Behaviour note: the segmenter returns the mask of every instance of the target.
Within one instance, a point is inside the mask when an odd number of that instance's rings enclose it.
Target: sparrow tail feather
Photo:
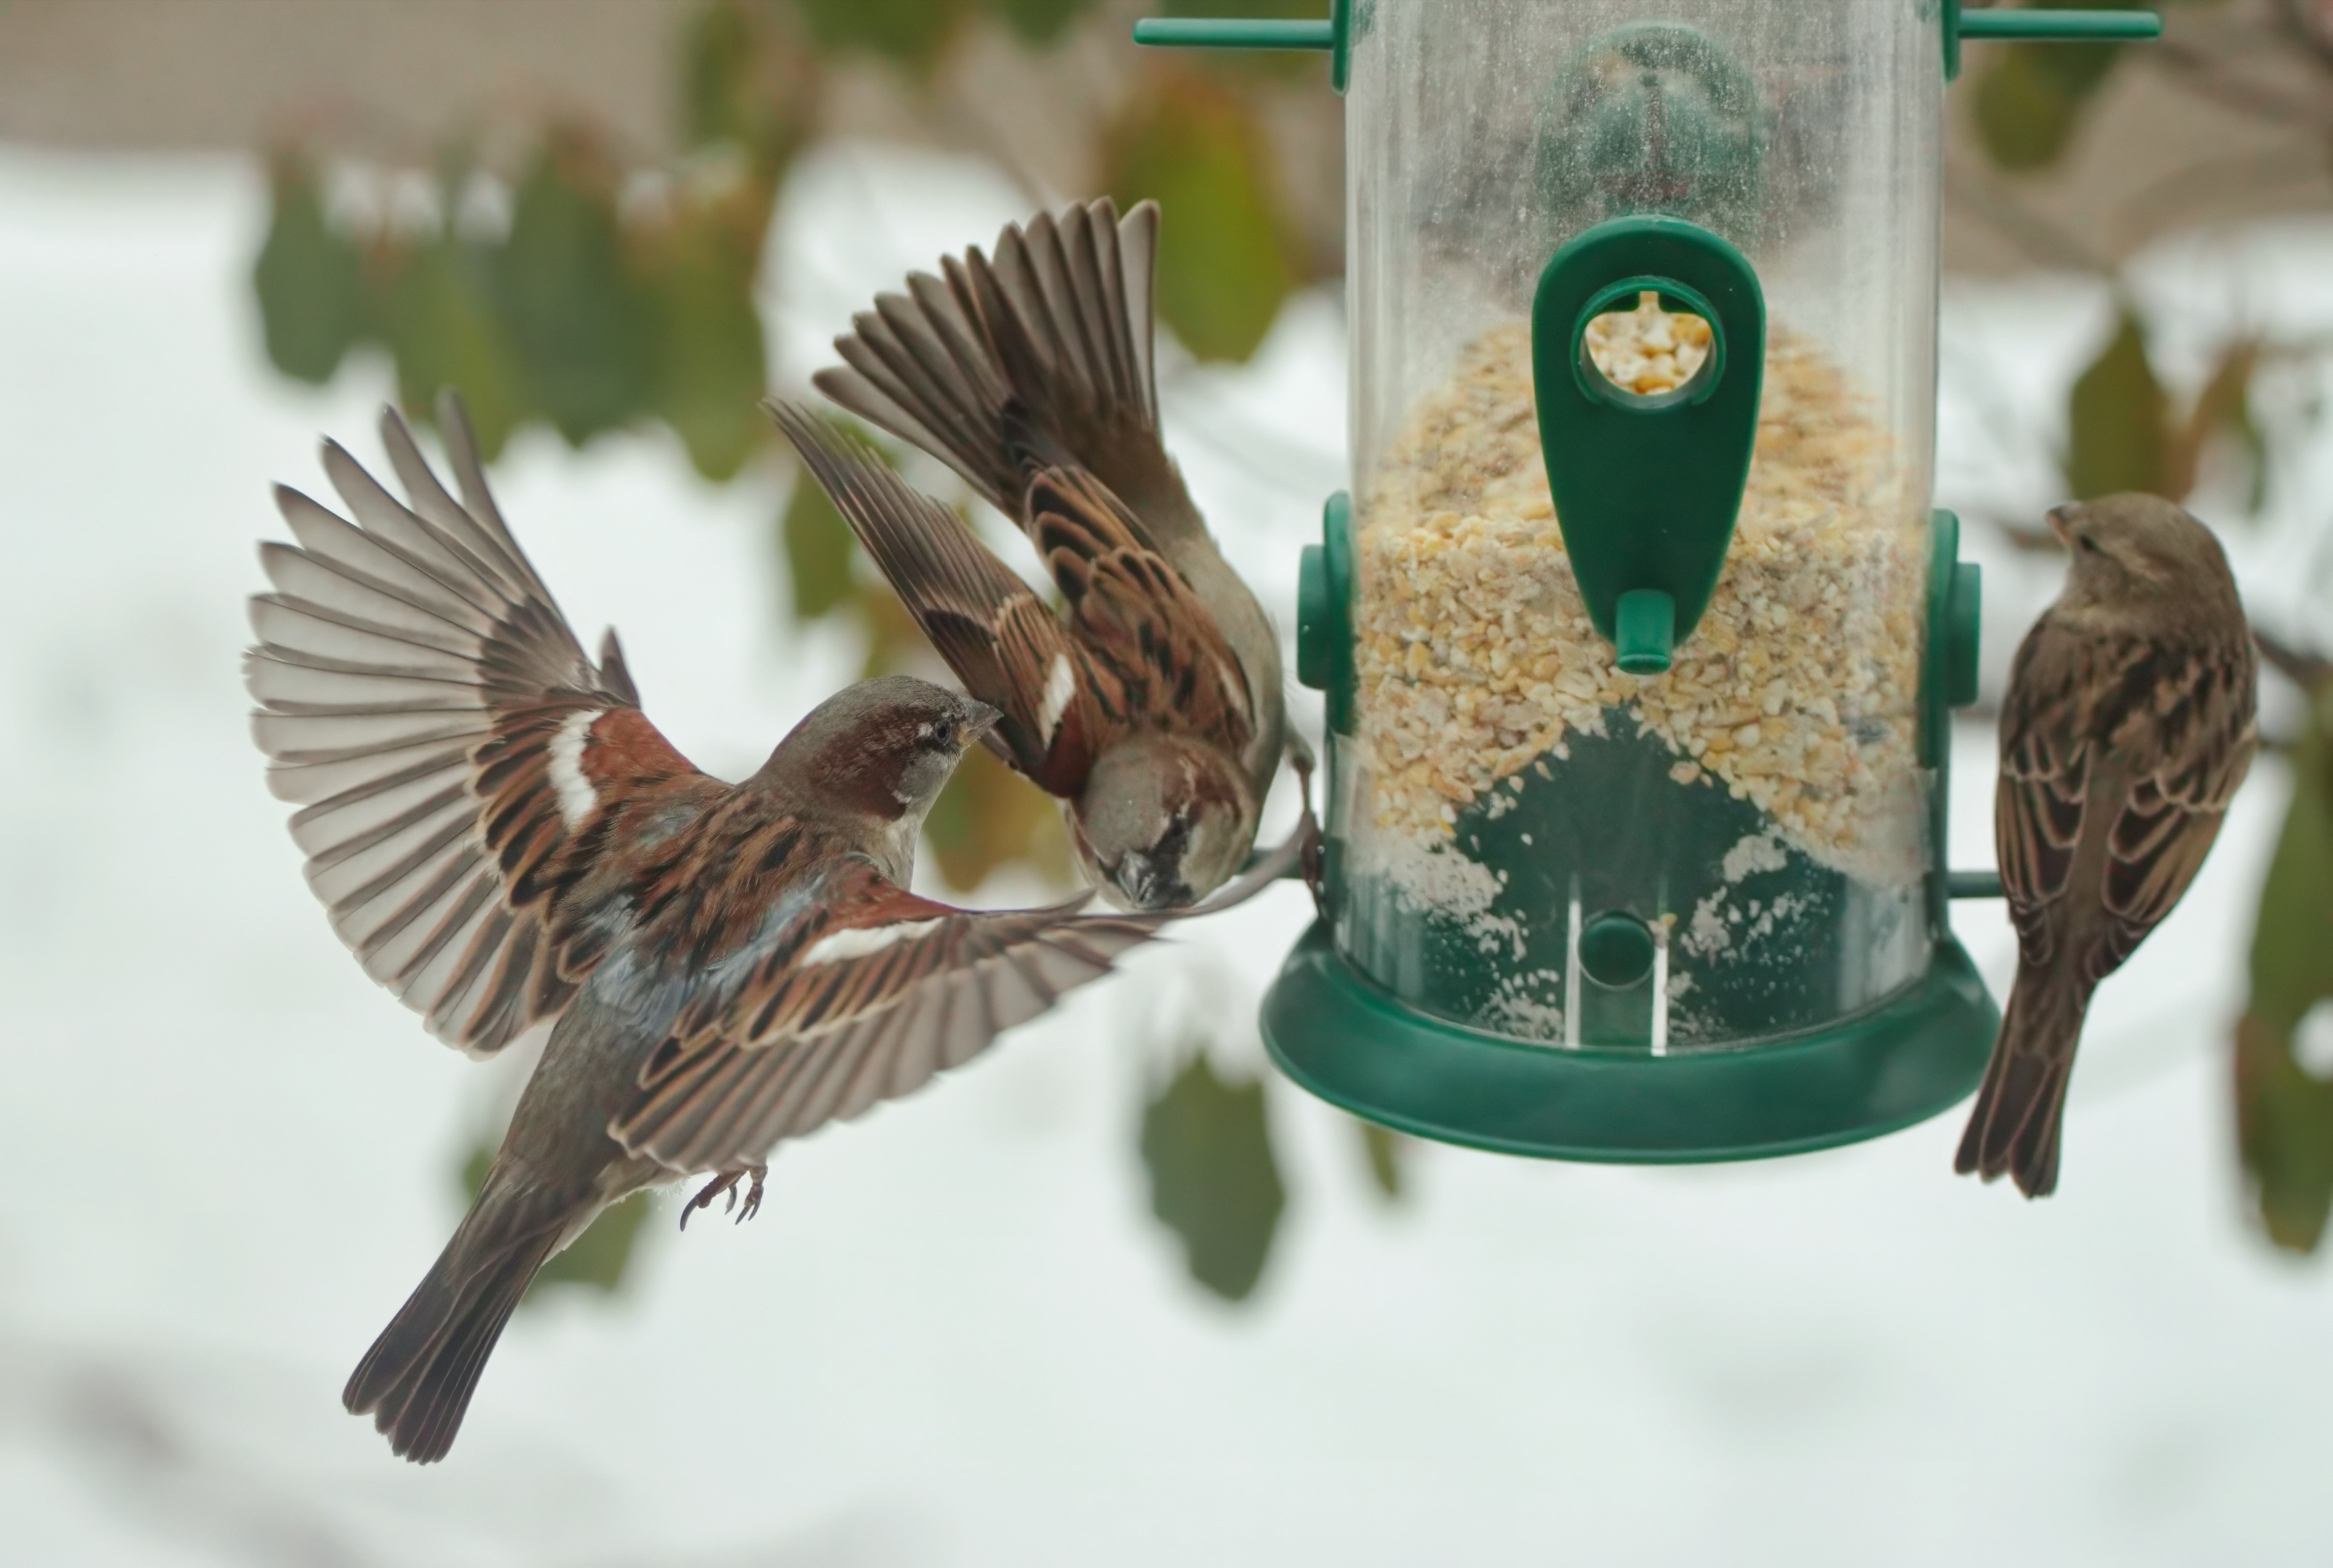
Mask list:
[[[2067,977],[2021,966],[1995,1046],[1955,1159],[1955,1170],[1991,1181],[2007,1173],[2028,1198],[2048,1197],[2056,1188],[2064,1102],[2088,996]]]
[[[528,1285],[554,1251],[566,1227],[562,1223],[513,1227],[510,1203],[491,1188],[463,1222],[435,1265],[364,1357],[344,1390],[343,1405],[353,1414],[371,1414],[397,1454],[421,1465],[445,1457],[457,1432],[487,1358]]]

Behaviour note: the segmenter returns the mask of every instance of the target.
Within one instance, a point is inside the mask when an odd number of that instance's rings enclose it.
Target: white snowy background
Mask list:
[[[561,1293],[512,1327],[447,1464],[412,1470],[337,1403],[345,1373],[438,1249],[459,1209],[451,1169],[506,1083],[430,1041],[341,951],[312,901],[245,733],[238,661],[273,479],[314,487],[320,432],[372,458],[384,361],[309,391],[266,369],[246,280],[266,207],[254,163],[0,153],[0,1558],[29,1564],[526,1565],[1228,1564],[2173,1564],[2333,1561],[2333,1266],[2277,1255],[2247,1228],[2232,1138],[2229,1043],[2258,883],[2284,803],[2282,765],[2262,760],[2196,889],[2097,1005],[2072,1095],[2063,1192],[2040,1206],[1951,1175],[1957,1114],[1866,1146],[1766,1164],[1667,1170],[1561,1166],[1424,1148],[1397,1207],[1368,1188],[1349,1121],[1279,1082],[1272,1109],[1291,1201],[1267,1276],[1243,1310],[1205,1297],[1147,1209],[1133,1132],[1166,1015],[1205,1007],[1234,1062],[1259,1063],[1252,1010],[1308,912],[1292,887],[1153,954],[924,1095],[782,1151],[758,1221],[674,1233],[667,1198],[620,1296]],[[844,640],[786,631],[773,481],[704,486],[667,437],[612,437],[576,456],[537,429],[517,438],[494,474],[504,508],[585,637],[619,623],[650,712],[685,753],[734,777],[856,665]],[[1293,305],[1252,367],[1170,377],[1168,431],[1233,559],[1284,614],[1320,496],[1342,482],[1342,318],[1326,296]],[[849,312],[909,266],[988,235],[1022,203],[977,167],[832,148],[789,182],[772,254],[776,364],[798,386]],[[2065,384],[2107,329],[2101,286],[2050,280],[1948,293],[1940,502],[2028,518],[2052,498]],[[2333,229],[2299,226],[2185,245],[2137,270],[2175,368],[2245,320],[2333,330]],[[2262,622],[2304,636],[2322,596],[2312,556],[2333,509],[2333,438],[2293,429],[2264,521],[2207,491]],[[1980,526],[1990,689],[2059,570]],[[1958,736],[1957,861],[1989,863],[1991,735],[1972,723]],[[2011,959],[1998,905],[1962,904],[1955,920],[1997,990]],[[2268,415],[2299,422],[2326,388],[2287,378]]]

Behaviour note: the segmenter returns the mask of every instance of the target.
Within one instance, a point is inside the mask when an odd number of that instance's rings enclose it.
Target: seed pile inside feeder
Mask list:
[[[1548,755],[1566,757],[1565,737],[1621,723],[1657,736],[1674,751],[1676,783],[1724,788],[1769,816],[1777,833],[1818,863],[1883,887],[1914,882],[1922,872],[1916,739],[1918,673],[1924,622],[1925,542],[1889,439],[1844,375],[1807,341],[1778,329],[1770,337],[1754,458],[1731,549],[1710,607],[1665,675],[1639,678],[1617,670],[1611,647],[1595,633],[1572,576],[1550,497],[1536,421],[1528,322],[1496,326],[1467,348],[1446,381],[1421,399],[1368,487],[1357,540],[1357,677],[1364,778],[1356,817],[1386,867],[1426,863],[1409,851],[1446,849],[1460,812]],[[1631,390],[1655,391],[1685,382],[1700,362],[1670,349],[1659,371],[1647,366],[1654,341],[1679,343],[1695,317],[1665,317],[1656,308],[1607,315],[1604,352],[1589,350],[1608,376],[1637,361]]]
[[[1600,313],[1589,322],[1584,334],[1590,361],[1608,380],[1624,390],[1647,396],[1668,392],[1690,380],[1706,359],[1713,336],[1708,322],[1694,314],[1664,313],[1655,292],[1644,291],[1634,311]]]

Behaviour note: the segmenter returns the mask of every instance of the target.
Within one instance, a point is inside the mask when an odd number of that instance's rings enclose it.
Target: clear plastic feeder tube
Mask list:
[[[1347,108],[1354,476],[1350,543],[1354,684],[1348,727],[1334,739],[1335,939],[1350,962],[1408,1004],[1453,1021],[1523,1040],[1676,1053],[1773,1040],[1840,1022],[1915,983],[1929,961],[1927,779],[1920,762],[1920,678],[1928,588],[1942,47],[1937,15],[1904,0],[1677,0],[1656,13],[1610,0],[1360,0],[1354,12]],[[1555,513],[1536,416],[1532,303],[1557,250],[1611,219],[1677,218],[1725,240],[1750,264],[1764,304],[1755,444],[1733,533],[1705,611],[1680,632],[1665,673],[1627,674],[1583,598],[1564,539],[1589,520]],[[1681,294],[1615,279],[1609,306],[1584,327],[1576,353],[1626,395],[1671,402],[1742,366]],[[1691,450],[1622,479],[1655,500],[1695,463]]]

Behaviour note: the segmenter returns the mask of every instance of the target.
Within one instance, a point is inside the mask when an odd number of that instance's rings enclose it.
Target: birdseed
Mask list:
[[[1589,322],[1584,336],[1591,362],[1615,387],[1646,396],[1668,392],[1690,380],[1707,357],[1713,335],[1708,322],[1697,315],[1663,312],[1655,291],[1643,291],[1634,311],[1600,313]]]
[[[1398,849],[1445,851],[1459,815],[1502,781],[1567,756],[1566,736],[1602,734],[1620,716],[1675,752],[1670,778],[1687,786],[1707,778],[1764,813],[1780,837],[1819,863],[1872,884],[1902,887],[1922,874],[1916,702],[1925,617],[1926,536],[1890,439],[1845,375],[1806,340],[1781,329],[1770,335],[1754,457],[1732,546],[1710,606],[1665,675],[1639,678],[1620,672],[1581,601],[1555,519],[1537,427],[1529,322],[1514,322],[1490,330],[1463,352],[1451,377],[1420,401],[1368,488],[1357,534],[1356,650],[1360,794],[1380,866],[1423,862]],[[1642,310],[1608,315],[1607,374],[1647,391],[1684,383],[1700,361],[1677,351],[1676,318]]]

